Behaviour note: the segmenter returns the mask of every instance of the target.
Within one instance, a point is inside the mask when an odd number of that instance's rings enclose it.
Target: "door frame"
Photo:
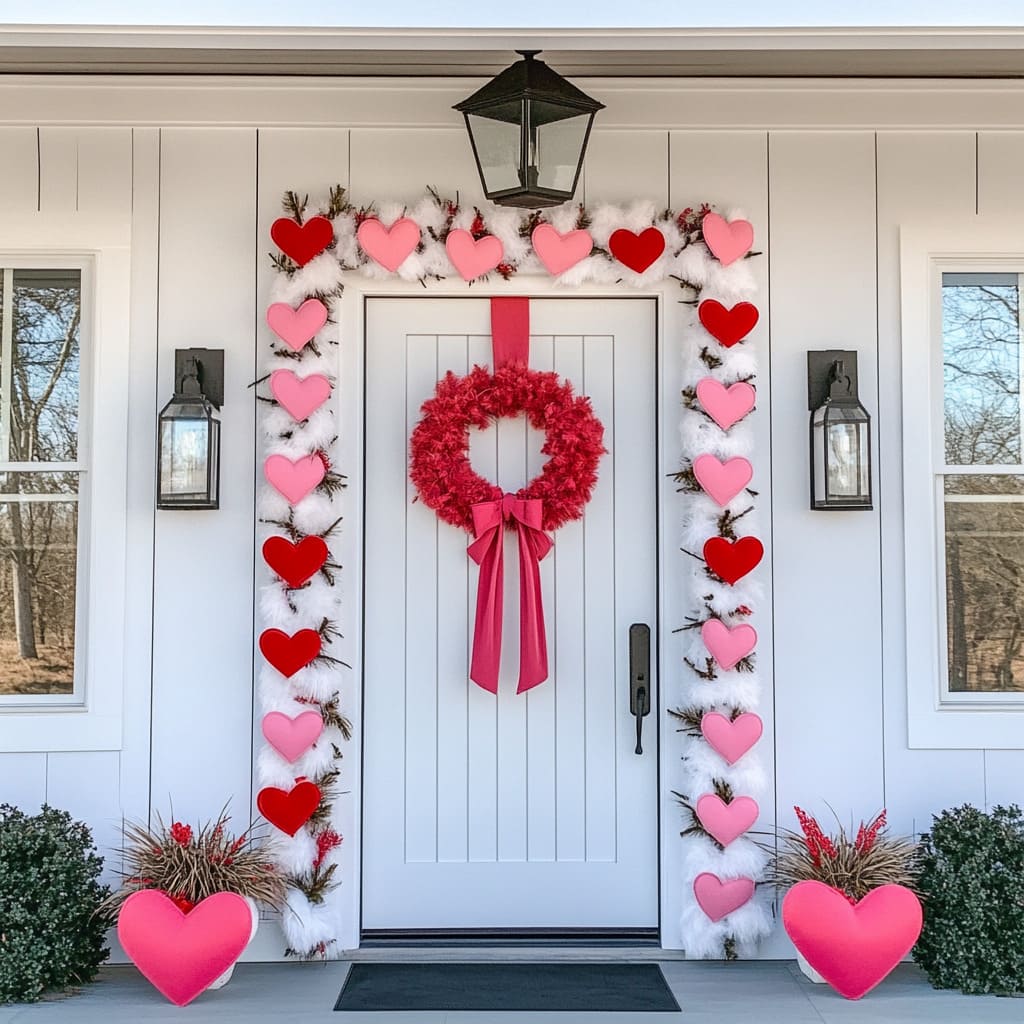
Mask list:
[[[680,812],[672,791],[680,774],[681,744],[673,729],[666,728],[665,710],[675,702],[678,673],[672,674],[672,624],[682,621],[685,606],[681,572],[673,572],[672,557],[679,545],[671,526],[678,518],[679,495],[669,474],[678,469],[678,429],[682,355],[679,340],[692,307],[682,303],[679,285],[671,280],[646,289],[595,285],[566,288],[540,276],[520,275],[510,281],[496,281],[467,294],[467,286],[445,282],[372,281],[346,274],[344,293],[338,304],[340,385],[336,390],[335,411],[339,425],[339,465],[349,476],[343,499],[344,522],[339,537],[337,559],[347,569],[341,576],[344,643],[343,658],[352,667],[342,691],[344,711],[356,726],[343,763],[343,792],[338,793],[345,827],[341,873],[347,894],[338,944],[346,951],[360,946],[363,839],[362,830],[363,690],[364,468],[366,387],[364,354],[367,302],[375,298],[488,298],[492,296],[522,296],[534,298],[654,299],[656,303],[657,499],[656,505],[658,557],[656,658],[659,684],[657,706],[652,713],[658,736],[659,945],[665,949],[681,949],[679,881],[682,848],[678,840]]]

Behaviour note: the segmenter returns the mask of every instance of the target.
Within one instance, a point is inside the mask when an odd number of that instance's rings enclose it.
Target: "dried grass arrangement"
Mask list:
[[[788,888],[802,880],[817,880],[844,893],[852,904],[857,902],[873,889],[886,884],[898,884],[914,890],[916,886],[918,855],[918,845],[911,840],[888,835],[884,808],[870,823],[861,822],[854,837],[848,834],[837,816],[838,833],[830,835],[825,833],[815,818],[795,806],[801,832],[778,829],[780,848],[770,880],[780,888]]]
[[[124,827],[124,865],[121,871],[122,888],[108,899],[109,908],[116,911],[131,893],[143,889],[162,890],[186,913],[205,898],[218,892],[232,892],[276,908],[282,907],[285,893],[284,877],[276,864],[262,849],[260,840],[251,827],[236,837],[227,828],[230,821],[226,806],[214,821],[194,827],[175,821],[167,828],[158,814],[155,829],[141,823],[127,822]]]

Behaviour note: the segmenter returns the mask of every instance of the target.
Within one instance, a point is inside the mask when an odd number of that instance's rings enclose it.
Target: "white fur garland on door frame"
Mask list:
[[[761,688],[752,651],[727,670],[716,664],[700,626],[716,618],[726,630],[749,624],[764,596],[748,575],[729,584],[709,569],[702,553],[709,538],[731,539],[756,535],[754,501],[759,474],[721,507],[694,475],[694,462],[702,457],[745,460],[755,449],[749,417],[723,426],[702,406],[697,387],[706,378],[722,386],[755,384],[756,358],[740,336],[732,345],[720,344],[701,321],[699,302],[721,302],[726,317],[753,299],[757,288],[746,261],[752,241],[739,238],[749,226],[736,215],[723,220],[706,207],[676,213],[644,200],[625,206],[565,206],[537,213],[505,208],[465,208],[433,192],[413,204],[387,203],[357,209],[336,186],[315,217],[294,193],[285,194],[285,209],[292,215],[291,242],[281,242],[271,300],[300,312],[308,299],[323,302],[331,316],[304,350],[276,342],[264,371],[289,370],[304,378],[319,373],[337,383],[338,343],[335,308],[346,271],[374,279],[485,281],[492,275],[542,274],[570,287],[592,282],[643,287],[672,278],[698,300],[682,339],[684,404],[680,423],[682,514],[689,614],[684,628],[682,684],[666,681],[685,737],[684,780],[679,784],[692,820],[683,835],[681,935],[686,952],[693,957],[749,955],[771,926],[767,898],[758,891],[724,913],[730,882],[763,880],[768,858],[764,850],[744,834],[723,844],[712,837],[693,811],[701,797],[754,799],[765,790],[765,774],[754,744],[731,764],[701,733],[701,716],[716,711],[729,720],[756,712]],[[260,699],[264,712],[280,711],[292,717],[311,707],[324,708],[324,736],[294,764],[267,745],[259,756],[260,785],[286,788],[297,778],[330,779],[337,770],[348,728],[335,701],[341,686],[338,664],[314,662],[287,679],[268,664],[260,673]],[[334,956],[343,924],[335,877],[311,899],[306,891],[321,870],[337,870],[337,847],[320,853],[316,836],[339,831],[329,800],[319,823],[274,840],[279,861],[295,878],[282,919],[290,948],[301,955]],[[296,591],[271,574],[259,601],[265,627],[290,633],[323,624],[327,649],[340,612],[330,569]],[[333,410],[326,404],[299,423],[273,400],[262,416],[265,454],[299,460],[319,451],[329,464],[337,442]],[[260,519],[295,536],[331,536],[340,518],[338,490],[318,488],[294,504],[269,484],[261,490]],[[694,887],[713,875],[712,892],[699,899]],[[320,231],[329,243],[311,239]]]

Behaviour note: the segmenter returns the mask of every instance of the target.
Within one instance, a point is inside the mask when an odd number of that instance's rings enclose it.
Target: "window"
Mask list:
[[[1020,277],[1015,273],[943,272],[941,280],[942,438],[942,520],[944,529],[945,637],[944,700],[996,698],[1002,701],[1024,698],[1024,469],[1022,447]]]
[[[1022,403],[1024,284],[1024,225],[978,215],[967,223],[901,231],[903,494],[905,561],[906,680],[908,704],[908,740],[910,747],[1024,749],[1024,407]]]
[[[63,267],[20,268],[0,265],[0,700],[39,703],[81,701],[82,686],[76,679],[76,648],[80,572],[79,504],[85,470],[80,455],[83,448],[81,406],[82,269]]]

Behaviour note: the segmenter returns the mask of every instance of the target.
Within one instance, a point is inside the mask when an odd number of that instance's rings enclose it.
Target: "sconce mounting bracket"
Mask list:
[[[175,350],[175,388],[177,392],[183,378],[188,372],[187,366],[190,359],[195,359],[199,370],[198,379],[203,394],[212,405],[219,410],[224,404],[224,349],[189,348]]]
[[[851,395],[858,395],[857,353],[853,351],[835,350],[807,351],[808,395],[808,410],[812,411],[821,407],[829,396],[830,390],[830,376],[833,363],[838,360],[844,362],[844,372],[851,380]]]

